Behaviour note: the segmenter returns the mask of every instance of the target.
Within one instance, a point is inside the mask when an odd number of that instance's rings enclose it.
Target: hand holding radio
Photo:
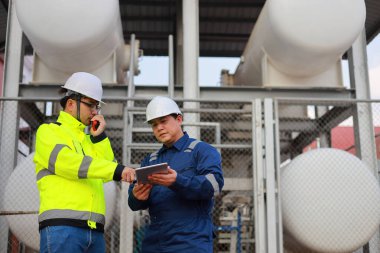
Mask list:
[[[106,124],[105,120],[103,115],[97,114],[99,115],[95,115],[91,120],[90,125],[90,134],[94,136],[94,137],[99,135],[103,132],[104,132]]]

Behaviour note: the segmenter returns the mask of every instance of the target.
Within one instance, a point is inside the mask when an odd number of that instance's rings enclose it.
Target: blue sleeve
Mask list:
[[[132,210],[134,211],[146,209],[148,208],[148,200],[144,201],[138,200],[133,194],[133,190],[135,183],[131,183],[128,190],[129,195],[128,198],[128,204],[131,209]],[[142,163],[141,166],[144,166],[145,162],[146,162],[147,158],[145,158]]]
[[[134,196],[132,191],[135,184],[134,183],[129,186],[128,194],[129,192],[128,200],[128,204],[131,209],[132,210],[134,211],[146,209],[148,208],[148,200],[144,201],[139,200]]]
[[[195,150],[193,150],[195,156],[196,162],[196,175],[191,177],[186,176],[179,174],[177,174],[176,182],[172,185],[169,188],[176,192],[186,199],[190,199],[194,200],[199,199],[210,199],[220,194],[221,191],[224,184],[223,173],[221,167],[221,157],[219,153],[215,148],[208,144],[202,142],[197,145]]]

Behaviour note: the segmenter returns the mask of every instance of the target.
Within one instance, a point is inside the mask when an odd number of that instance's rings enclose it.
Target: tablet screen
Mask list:
[[[152,174],[159,173],[168,173],[168,168],[167,170],[168,164],[166,163],[162,163],[158,164],[137,168],[135,170],[136,174],[136,178],[138,182],[144,184],[149,183],[148,180],[148,176]]]

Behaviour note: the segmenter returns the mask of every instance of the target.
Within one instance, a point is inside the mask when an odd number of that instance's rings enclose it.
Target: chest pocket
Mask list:
[[[176,156],[171,159],[171,164],[178,167],[174,168],[177,172],[179,174],[189,177],[196,175],[196,169],[193,163],[193,155],[194,155],[193,151],[196,145],[201,141],[197,140],[193,140],[193,141],[189,143],[188,147],[185,148],[183,152]],[[160,203],[165,203],[166,206],[169,201],[172,203],[176,201],[180,201],[179,196],[173,191],[166,187],[159,186],[155,186],[152,191],[151,195],[156,197],[151,198],[152,206],[160,206]],[[156,162],[158,158],[158,150],[150,155],[149,160],[149,164]],[[152,207],[154,209],[156,208]]]

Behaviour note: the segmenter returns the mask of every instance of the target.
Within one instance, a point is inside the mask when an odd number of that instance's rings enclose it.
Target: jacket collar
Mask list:
[[[65,111],[60,111],[59,118],[58,116],[57,122],[61,123],[63,125],[67,128],[78,129],[76,130],[85,131],[83,130],[87,127],[83,123],[79,121],[68,113],[64,112]]]
[[[185,146],[188,141],[189,137],[187,133],[188,132],[183,132],[184,134],[181,138],[174,143],[171,147],[166,147],[164,144],[159,151],[160,153],[167,149],[174,148],[178,150],[179,151],[186,147]]]

